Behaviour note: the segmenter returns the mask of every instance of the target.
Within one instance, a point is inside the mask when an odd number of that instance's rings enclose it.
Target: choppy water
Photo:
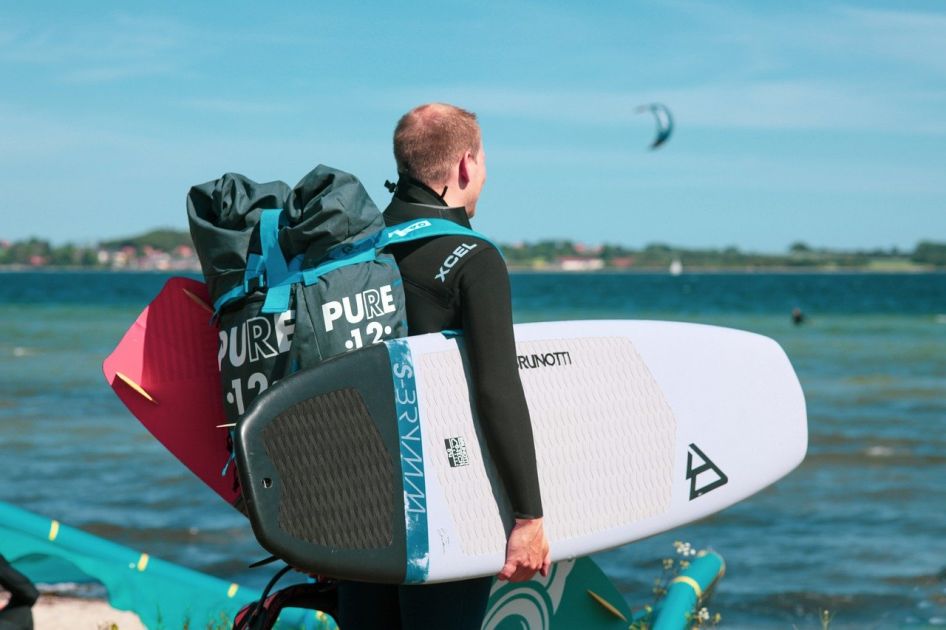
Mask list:
[[[827,607],[834,615],[833,627],[946,626],[946,275],[783,275],[777,274],[591,275],[519,274],[512,278],[517,321],[589,318],[646,318],[704,322],[751,330],[775,338],[785,348],[799,375],[809,403],[810,455],[798,470],[776,485],[706,521],[597,557],[633,605],[646,603],[662,558],[672,555],[671,541],[681,539],[719,550],[727,560],[727,573],[710,608],[724,615],[723,627],[819,628],[818,611]],[[227,578],[262,584],[270,570],[246,571],[246,562],[264,556],[245,521],[190,475],[128,414],[101,377],[100,362],[167,277],[159,274],[66,273],[0,273],[0,457],[5,475],[0,498],[178,563]],[[809,316],[804,326],[792,326],[788,313],[797,305]]]

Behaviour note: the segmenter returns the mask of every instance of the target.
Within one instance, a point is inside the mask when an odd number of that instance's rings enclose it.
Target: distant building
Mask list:
[[[187,245],[180,245],[175,248],[173,253],[175,257],[182,258],[189,258],[194,257],[195,254],[193,248]]]
[[[604,268],[604,261],[600,258],[587,258],[570,256],[558,257],[558,265],[562,271],[596,271]]]

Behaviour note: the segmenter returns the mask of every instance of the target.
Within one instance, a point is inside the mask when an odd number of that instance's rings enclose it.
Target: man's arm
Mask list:
[[[515,581],[527,580],[538,570],[547,575],[549,564],[549,548],[542,522],[542,508],[531,422],[518,370],[512,323],[511,293],[507,269],[497,250],[489,248],[470,258],[463,267],[458,279],[461,302],[465,343],[470,363],[477,410],[492,459],[496,464],[510,500],[517,521],[508,538],[506,562],[498,577]]]

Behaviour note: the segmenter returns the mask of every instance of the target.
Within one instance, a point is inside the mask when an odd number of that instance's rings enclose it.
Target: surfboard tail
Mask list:
[[[382,344],[331,358],[315,368],[287,376],[258,398],[239,421],[235,443],[237,462],[247,510],[257,538],[264,547],[292,565],[335,577],[393,583],[409,581],[408,531],[404,515],[405,490],[402,478],[398,428],[391,420],[396,414],[394,375],[387,346]]]

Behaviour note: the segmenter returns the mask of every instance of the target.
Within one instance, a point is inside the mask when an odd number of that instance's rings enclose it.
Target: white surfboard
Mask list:
[[[807,446],[806,407],[801,387],[786,355],[774,340],[752,333],[698,324],[622,320],[536,323],[515,326],[519,369],[532,420],[545,520],[553,561],[582,556],[657,534],[704,517],[744,499],[786,475],[803,460]],[[460,341],[434,334],[396,340],[333,359],[310,371],[283,380],[241,422],[237,437],[240,472],[253,526],[262,544],[294,565],[348,578],[396,582],[435,582],[495,574],[504,564],[506,537],[512,522],[501,483],[481,445]]]

